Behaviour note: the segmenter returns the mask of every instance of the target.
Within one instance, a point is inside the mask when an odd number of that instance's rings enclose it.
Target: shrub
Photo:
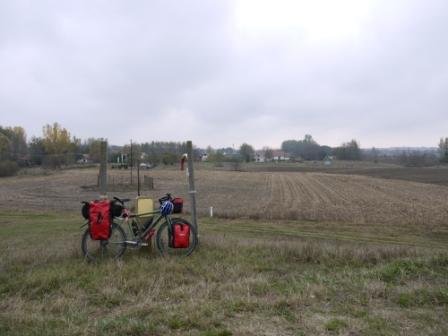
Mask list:
[[[3,161],[1,162],[0,163],[0,177],[10,176],[14,175],[18,172],[19,168],[17,163],[12,161]]]
[[[396,301],[400,306],[405,307],[418,307],[426,304],[433,306],[443,306],[448,305],[448,290],[443,288],[435,289],[431,289],[423,288],[413,291],[400,293],[396,299]]]
[[[414,278],[426,273],[427,271],[425,265],[420,262],[409,260],[398,260],[390,263],[383,267],[379,272],[379,278],[383,281],[389,283],[398,283],[405,279]]]

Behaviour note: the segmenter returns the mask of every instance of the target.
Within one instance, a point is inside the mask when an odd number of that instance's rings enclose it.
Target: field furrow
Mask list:
[[[206,170],[199,170],[195,173],[199,215],[208,215],[210,206],[214,208],[214,214],[221,217],[240,218],[291,219],[361,224],[366,223],[389,224],[416,224],[425,226],[431,230],[436,227],[448,227],[448,187],[406,181],[375,178],[365,176],[294,172],[241,172]],[[62,211],[80,211],[80,200],[89,200],[99,197],[94,187],[97,177],[97,170],[93,169],[60,171],[47,176],[28,176],[1,179],[0,188],[0,208],[13,209],[20,208]],[[187,179],[183,171],[156,169],[143,173],[154,178],[155,190],[142,190],[142,193],[156,199],[167,192],[186,198],[185,209],[189,210],[189,195],[187,191]],[[121,191],[111,186],[109,196],[135,197],[136,185]],[[129,179],[129,171],[110,171],[113,181],[124,181]]]

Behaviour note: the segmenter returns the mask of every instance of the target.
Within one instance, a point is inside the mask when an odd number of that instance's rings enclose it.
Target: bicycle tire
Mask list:
[[[110,238],[107,240],[92,240],[90,236],[89,228],[86,229],[82,237],[81,248],[83,254],[85,259],[89,261],[94,261],[100,259],[118,259],[122,256],[126,249],[126,233],[120,225],[113,223],[111,230],[112,230]]]
[[[166,221],[160,225],[157,231],[156,240],[157,247],[159,251],[162,256],[170,255],[189,256],[195,249],[198,243],[196,230],[194,226],[186,220],[181,218],[171,218],[172,224],[179,223],[189,226],[190,230],[190,243],[188,248],[173,248],[169,246],[169,242],[170,238],[168,230],[168,222]]]

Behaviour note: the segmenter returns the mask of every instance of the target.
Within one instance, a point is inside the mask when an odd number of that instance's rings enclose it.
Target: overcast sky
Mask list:
[[[225,147],[247,142],[258,148],[264,146],[279,147],[284,139],[301,139],[308,132],[320,143],[334,146],[353,138],[358,139],[362,147],[411,146],[436,146],[441,136],[448,136],[448,0],[320,0],[150,1],[43,1],[0,0],[0,126],[24,126],[29,137],[42,134],[42,125],[57,121],[79,138],[106,137],[113,144],[159,140],[192,141],[199,146]]]

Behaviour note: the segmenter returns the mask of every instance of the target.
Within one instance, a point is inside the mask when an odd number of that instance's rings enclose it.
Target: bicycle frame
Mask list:
[[[158,250],[163,256],[168,255],[180,255],[187,256],[191,254],[198,244],[196,229],[186,220],[180,217],[174,217],[174,214],[162,215],[160,208],[150,212],[140,213],[133,213],[123,204],[131,199],[120,199],[114,196],[114,202],[120,202],[110,207],[111,215],[120,215],[113,218],[109,239],[99,241],[99,250],[92,237],[89,228],[84,231],[81,241],[81,249],[85,258],[90,261],[105,256],[111,256],[116,259],[121,257],[127,248],[136,249],[146,246],[151,246],[152,236],[155,235],[154,239]],[[174,201],[170,194],[165,194],[167,195],[159,199],[161,206],[167,201]],[[179,239],[174,234],[174,230],[178,222],[180,226]],[[87,226],[90,223],[88,219],[81,227]],[[176,213],[181,213],[181,206],[177,208]],[[83,209],[83,218],[88,217]],[[187,225],[188,229],[184,232],[184,225]],[[176,202],[176,204],[181,204],[181,202]],[[189,239],[188,243],[185,239]],[[97,252],[101,252],[99,256]]]
[[[171,234],[172,230],[172,221],[169,215],[163,217],[160,213],[160,210],[139,214],[132,214],[129,210],[125,208],[121,217],[116,218],[127,224],[128,230],[132,235],[133,240],[126,241],[127,244],[139,245],[142,240],[149,235],[154,228],[165,219],[168,224],[168,229]],[[146,227],[143,231],[139,231],[139,235],[135,234],[132,228],[132,223],[136,223],[140,226],[144,223],[140,223],[139,219],[149,216],[153,216],[156,217],[152,219],[151,224]]]

